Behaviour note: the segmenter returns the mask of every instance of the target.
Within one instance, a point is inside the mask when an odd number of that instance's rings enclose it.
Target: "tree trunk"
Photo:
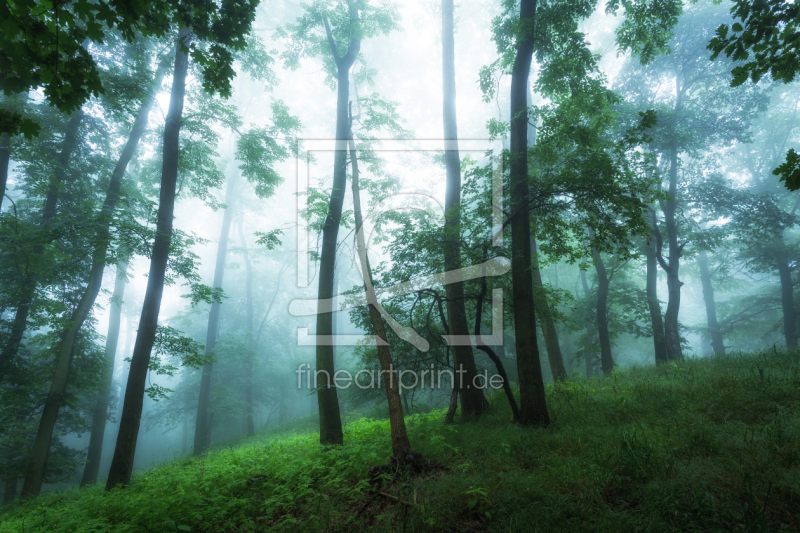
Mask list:
[[[462,338],[469,338],[469,329],[466,312],[462,281],[447,273],[456,271],[461,268],[460,243],[461,217],[460,218],[461,177],[456,114],[456,100],[453,15],[453,0],[442,0],[443,91],[443,120],[445,145],[446,179],[444,236],[444,254],[446,277],[446,303],[450,335]],[[457,340],[452,346],[457,376],[456,382],[461,400],[462,417],[466,419],[478,416],[482,413],[485,401],[482,389],[478,388],[475,380],[477,370],[471,346]]]
[[[565,366],[559,343],[558,337],[549,302],[544,291],[543,283],[540,271],[538,267],[538,254],[537,245],[535,237],[531,234],[530,239],[532,254],[532,264],[533,284],[540,289],[536,303],[536,311],[538,312],[546,347],[549,362],[554,381],[559,382],[565,381],[567,377]]]
[[[653,333],[654,348],[655,360],[656,364],[662,364],[669,361],[666,345],[663,321],[660,304],[657,293],[657,277],[658,275],[654,233],[651,226],[651,235],[648,239],[646,245],[646,294],[651,320],[651,325]],[[652,224],[656,224],[655,217],[655,213],[653,210],[652,215]]]
[[[598,330],[601,352],[601,368],[604,374],[608,375],[614,369],[615,365],[612,355],[608,321],[608,297],[610,282],[604,263],[600,254],[592,247],[592,253],[598,280],[597,303],[597,318]]]
[[[449,403],[444,422],[446,425],[454,423],[454,418],[457,410],[458,404],[458,389],[454,382],[450,397]]]
[[[183,27],[179,32],[176,46],[175,65],[169,108],[164,129],[162,173],[155,239],[153,246],[147,286],[131,361],[115,450],[106,486],[107,490],[130,483],[142,411],[150,358],[155,339],[171,239],[180,147],[179,141],[188,66],[188,58],[181,45],[188,46],[191,36],[191,31]]]
[[[499,374],[502,379],[502,386],[512,411],[514,421],[519,421],[520,417],[520,413],[518,405],[512,391],[508,377],[502,362],[492,348],[484,344],[481,338],[481,321],[483,306],[487,291],[486,277],[481,278],[481,279],[481,290],[478,296],[476,306],[475,332],[476,344],[478,349],[483,351],[494,363]]]
[[[793,286],[791,272],[791,267],[787,258],[783,236],[776,240],[780,250],[776,258],[776,262],[781,286],[781,295],[784,324],[784,334],[787,348],[795,350],[798,346],[798,338],[796,326],[797,317],[794,305],[793,292]]]
[[[596,376],[596,363],[592,355],[591,347],[592,347],[594,335],[594,329],[590,319],[588,319],[584,325],[586,332],[586,342],[584,348],[584,356],[587,378]],[[586,278],[586,274],[584,270],[580,270],[580,278],[586,299],[592,294]]]
[[[0,133],[0,208],[4,199],[7,184],[10,156],[10,137],[6,132]]]
[[[343,432],[337,390],[332,381],[335,371],[333,341],[333,311],[328,304],[333,299],[337,243],[346,183],[348,142],[351,136],[348,112],[349,108],[349,72],[360,49],[359,31],[354,31],[346,54],[340,58],[327,22],[324,18],[330,49],[336,63],[337,79],[336,138],[332,187],[327,216],[323,227],[319,269],[318,300],[318,311],[316,325],[316,335],[321,338],[316,347],[316,389],[319,411],[320,443],[324,445],[338,445],[343,443]],[[349,5],[350,22],[352,27],[358,26],[358,12],[355,3]]]
[[[87,454],[87,461],[81,482],[81,487],[96,483],[99,469],[108,412],[108,398],[113,382],[113,373],[120,329],[122,300],[126,284],[126,276],[127,264],[122,262],[118,264],[114,289],[109,314],[109,324],[105,351],[106,359],[104,368],[103,383],[104,388],[99,391],[93,412],[92,427],[89,446]]]
[[[709,333],[711,337],[711,344],[715,355],[725,355],[725,347],[723,341],[723,335],[718,324],[714,294],[708,263],[708,258],[705,251],[699,251],[697,258],[697,263],[699,268],[703,295],[705,304]]]
[[[252,382],[252,360],[254,345],[254,316],[252,290],[253,272],[252,265],[247,247],[247,243],[244,232],[244,220],[242,216],[239,221],[238,229],[241,242],[243,257],[246,269],[246,282],[245,286],[246,300],[246,326],[248,334],[248,339],[247,343],[248,351],[245,364],[246,373],[245,396],[246,411],[245,416],[245,425],[246,433],[248,437],[254,436],[253,405]]]
[[[359,175],[355,145],[352,138],[349,143],[352,165],[352,188],[357,250],[361,267],[368,304],[371,322],[375,335],[380,339],[377,344],[377,352],[382,371],[389,377],[384,381],[388,405],[393,457],[403,461],[412,451],[405,425],[401,400],[399,378],[393,366],[393,362],[383,321],[374,289],[371,270],[367,254],[360,201]]]
[[[510,158],[512,282],[516,348],[520,393],[520,423],[525,424],[547,425],[550,421],[547,408],[536,334],[536,325],[532,281],[529,202],[530,198],[527,151],[527,86],[534,45],[533,26],[536,9],[536,0],[521,0],[520,21],[528,30],[518,37],[518,47],[512,71],[511,94]]]
[[[0,383],[6,377],[11,369],[27,328],[27,320],[37,287],[37,281],[34,273],[30,271],[32,265],[28,264],[24,266],[26,272],[23,290],[23,296],[17,306],[16,312],[8,338],[0,355]],[[78,145],[78,135],[80,124],[84,116],[83,109],[79,109],[72,117],[67,124],[61,151],[58,155],[53,178],[50,183],[42,209],[41,220],[41,226],[45,228],[50,224],[55,215],[60,187],[66,178],[65,171],[72,155]],[[41,256],[45,246],[41,243],[34,246],[33,257]]]
[[[138,146],[139,142],[147,127],[148,118],[155,95],[151,95],[143,104],[138,113],[127,142],[121,153],[110,180],[106,197],[99,215],[99,226],[96,233],[91,268],[87,284],[81,298],[71,317],[67,327],[63,332],[55,364],[55,372],[31,454],[31,462],[23,489],[24,494],[34,496],[38,495],[44,475],[53,433],[69,377],[75,344],[83,324],[90,312],[100,291],[102,284],[107,251],[111,241],[110,229],[115,207],[119,197],[124,173]],[[162,83],[163,71],[158,69],[153,86],[154,91]],[[97,449],[98,456],[101,449]]]
[[[200,385],[194,442],[193,454],[197,456],[202,454],[208,449],[210,442],[209,410],[211,391],[211,381],[213,370],[213,363],[208,363],[203,369]],[[238,176],[238,170],[235,170],[233,175],[229,178],[226,189],[225,202],[226,206],[223,217],[217,252],[213,283],[213,289],[222,289],[229,236],[233,213],[234,193]],[[208,317],[207,334],[205,348],[206,358],[214,353],[219,328],[221,307],[221,303],[213,302]]]
[[[678,157],[677,146],[673,144],[670,150],[669,198],[661,203],[664,214],[668,241],[668,268],[664,268],[667,274],[668,288],[668,303],[664,319],[665,339],[669,360],[678,361],[683,359],[682,353],[678,318],[680,305],[681,288],[683,284],[679,278],[679,270],[683,247],[678,244],[678,232],[675,217],[677,205]]]

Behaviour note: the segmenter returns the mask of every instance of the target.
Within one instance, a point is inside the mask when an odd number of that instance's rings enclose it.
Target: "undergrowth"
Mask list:
[[[137,475],[130,487],[104,492],[102,485],[38,497],[35,501],[8,506],[0,517],[0,532],[328,531],[653,531],[800,531],[800,366],[799,353],[770,351],[756,355],[738,354],[648,368],[619,369],[606,379],[579,379],[547,388],[552,421],[550,428],[522,428],[509,422],[510,413],[502,394],[490,394],[490,412],[477,422],[444,426],[442,410],[406,418],[412,446],[437,466],[422,474],[385,480],[376,494],[367,481],[369,467],[387,463],[391,453],[387,420],[360,419],[345,425],[345,446],[322,449],[307,420],[269,431],[232,447],[215,450],[204,456],[173,461]]]

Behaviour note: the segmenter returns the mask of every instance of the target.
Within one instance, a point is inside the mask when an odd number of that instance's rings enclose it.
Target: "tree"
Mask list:
[[[353,208],[355,220],[356,245],[367,297],[371,324],[377,340],[377,350],[381,368],[389,376],[384,381],[389,411],[389,418],[393,457],[397,461],[403,463],[414,457],[406,430],[399,389],[400,387],[399,378],[395,371],[384,325],[380,306],[376,296],[365,242],[360,196],[358,161],[355,143],[350,138],[349,145],[352,168],[352,182]]]
[[[534,33],[536,9],[536,0],[520,0],[516,53],[513,64],[511,85],[510,166],[509,182],[511,189],[512,200],[510,217],[511,223],[511,251],[513,300],[517,361],[520,389],[520,423],[525,424],[548,425],[550,421],[547,409],[536,332],[535,309],[533,303],[532,270],[530,242],[530,189],[528,183],[527,126],[528,118],[527,95],[528,78],[534,50]]]
[[[318,310],[315,335],[328,339],[333,333],[333,316],[330,304],[334,291],[334,278],[337,243],[346,183],[347,161],[347,145],[351,135],[348,113],[349,100],[350,70],[358,57],[363,39],[387,33],[396,27],[394,10],[385,6],[372,6],[368,3],[345,0],[336,3],[334,8],[326,9],[319,2],[306,7],[306,13],[287,29],[293,38],[292,48],[284,56],[288,66],[297,65],[300,55],[322,55],[329,81],[337,87],[336,124],[336,140],[333,173],[333,183],[322,233],[322,247],[319,258]],[[335,371],[332,343],[320,342],[316,347],[317,396],[320,416],[320,443],[328,445],[342,444],[343,437],[337,390],[331,381]],[[324,36],[317,33],[320,28],[324,28]]]
[[[108,331],[106,338],[105,355],[106,359],[102,378],[103,384],[101,389],[98,393],[93,412],[91,433],[89,447],[87,453],[86,464],[81,481],[81,486],[96,483],[99,469],[109,405],[109,400],[113,382],[113,371],[115,364],[120,328],[122,309],[122,300],[127,282],[126,275],[128,265],[124,262],[118,263],[113,294],[111,298]]]
[[[445,258],[444,264],[446,272],[452,272],[461,268],[461,163],[458,148],[458,139],[456,113],[455,54],[454,47],[453,12],[453,0],[442,0],[443,91],[443,116],[445,151],[446,177],[444,239],[443,246]],[[475,386],[476,368],[471,346],[456,342],[452,347],[455,365],[459,372],[456,386],[461,400],[462,416],[467,419],[478,416],[482,413],[485,401],[482,390]],[[463,283],[454,279],[445,285],[449,334],[463,338],[468,338],[469,334],[464,297]]]
[[[38,495],[44,475],[47,457],[53,432],[69,378],[76,339],[98,296],[102,283],[107,251],[111,243],[111,234],[110,229],[126,169],[137,148],[139,142],[147,127],[148,119],[155,94],[161,84],[164,72],[159,68],[152,83],[152,94],[145,95],[140,110],[136,117],[127,142],[121,153],[110,180],[106,197],[100,212],[92,259],[91,269],[85,289],[79,303],[72,313],[67,326],[62,334],[51,387],[31,453],[30,465],[23,488],[23,494],[34,496]]]
[[[654,228],[656,239],[656,257],[661,268],[667,273],[668,301],[664,320],[665,338],[670,361],[683,358],[678,319],[681,294],[680,266],[684,248],[690,243],[691,233],[686,232],[686,221],[681,210],[683,187],[681,176],[682,157],[695,157],[712,147],[723,147],[747,138],[749,122],[764,103],[759,87],[751,87],[738,93],[726,86],[724,72],[729,66],[720,62],[710,63],[704,60],[708,37],[721,19],[720,13],[711,6],[696,6],[687,9],[680,19],[669,42],[671,53],[659,56],[645,66],[631,64],[621,76],[618,86],[626,100],[640,109],[655,109],[659,117],[647,149],[658,158],[658,170],[665,174],[667,197],[658,200],[664,216],[665,238],[657,223]],[[653,90],[662,87],[665,76],[671,80],[669,89]]]
[[[208,40],[212,48],[223,60],[214,67],[215,83],[203,87],[212,92],[221,89],[222,94],[228,94],[230,79],[233,73],[230,64],[233,58],[231,52],[242,49],[255,13],[257,2],[230,0],[220,6],[214,5],[210,11],[206,5],[205,16],[193,20],[190,13],[186,13],[182,24],[191,23],[180,28],[177,36],[173,80],[169,107],[164,134],[162,171],[156,235],[151,254],[151,261],[147,287],[131,362],[117,442],[106,486],[107,490],[130,483],[151,350],[154,344],[172,234],[174,205],[178,172],[181,124],[188,67],[188,51],[194,32],[198,38]],[[207,25],[209,15],[213,17],[214,25]],[[211,64],[205,61],[206,72],[210,72]]]
[[[228,240],[234,212],[234,193],[238,177],[235,171],[228,179],[225,197],[225,206],[218,244],[212,289],[216,291],[222,291],[222,287],[228,248]],[[195,431],[193,452],[195,456],[205,453],[210,443],[210,429],[208,423],[208,413],[211,390],[211,382],[213,363],[209,362],[203,369],[201,378]],[[215,300],[211,305],[208,320],[205,349],[205,353],[209,358],[214,352],[219,328],[222,300]]]

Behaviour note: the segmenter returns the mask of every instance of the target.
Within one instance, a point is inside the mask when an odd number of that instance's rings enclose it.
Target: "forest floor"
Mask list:
[[[433,467],[424,473],[386,479],[376,494],[367,482],[370,467],[387,463],[390,455],[388,421],[357,419],[345,425],[345,446],[322,450],[310,419],[299,420],[199,458],[176,460],[138,474],[129,488],[105,493],[102,486],[45,495],[29,503],[7,507],[0,516],[0,532],[68,531],[159,532],[192,531],[236,532],[245,531],[518,531],[522,532],[635,531],[760,531],[800,531],[800,353],[769,352],[688,360],[684,363],[616,371],[609,378],[573,381],[547,389],[552,423],[547,429],[524,428],[510,423],[510,411],[502,395],[492,395],[489,414],[475,422],[444,426],[442,411],[406,417],[412,446],[430,460]]]

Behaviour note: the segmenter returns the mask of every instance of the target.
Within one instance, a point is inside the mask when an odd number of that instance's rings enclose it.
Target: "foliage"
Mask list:
[[[508,406],[498,393],[490,395],[491,410],[481,421],[444,427],[441,411],[407,417],[406,423],[417,450],[440,465],[427,474],[387,478],[380,490],[410,504],[371,494],[366,478],[369,467],[386,462],[390,454],[388,420],[352,420],[345,426],[346,446],[320,448],[312,419],[305,419],[268,431],[234,447],[217,449],[202,457],[179,459],[136,475],[130,487],[105,493],[100,486],[42,496],[38,500],[5,509],[0,531],[55,531],[171,531],[256,530],[293,531],[302,529],[442,531],[471,528],[528,531],[531,523],[549,531],[728,531],[731,525],[763,522],[769,529],[795,529],[798,524],[793,502],[798,496],[794,474],[800,461],[800,421],[791,406],[799,400],[796,384],[800,371],[797,353],[769,352],[692,360],[653,368],[616,371],[609,379],[572,381],[548,387],[548,405],[552,406],[553,422],[548,429],[531,429],[508,425]]]
[[[732,77],[731,86],[741,86],[749,77],[755,84],[768,72],[773,80],[789,83],[793,81],[800,65],[800,7],[796,3],[783,0],[761,0],[757,1],[735,0],[730,12],[737,21],[730,25],[722,24],[717,28],[715,37],[710,40],[707,48],[713,52],[711,59],[715,59],[722,53],[739,63],[731,71]]]

